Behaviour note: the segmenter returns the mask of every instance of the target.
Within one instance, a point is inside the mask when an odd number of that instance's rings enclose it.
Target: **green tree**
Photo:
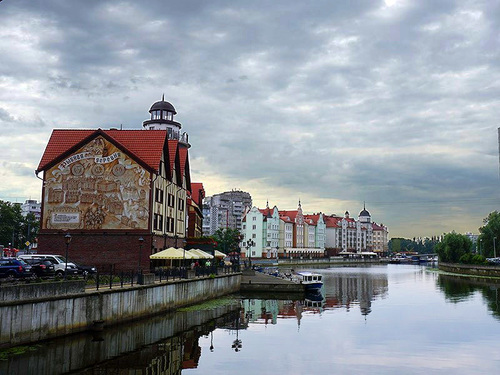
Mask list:
[[[443,239],[440,243],[436,245],[435,249],[441,261],[446,262],[454,263],[458,263],[461,257],[466,254],[470,253],[472,248],[472,241],[465,235],[459,234],[452,232],[445,235]]]
[[[227,254],[234,251],[239,252],[239,244],[241,240],[240,232],[236,229],[226,228],[220,228],[211,236],[217,243],[216,249],[222,252]]]
[[[19,247],[21,243],[23,218],[21,214],[21,209],[19,204],[12,204],[11,202],[1,201],[0,199],[0,244],[6,246],[10,243],[14,247]]]
[[[493,257],[496,249],[496,256],[499,256],[500,252],[498,248],[499,243],[500,239],[500,213],[497,211],[492,211],[483,221],[484,225],[479,228],[480,234],[478,241],[480,248],[480,253],[487,258]]]

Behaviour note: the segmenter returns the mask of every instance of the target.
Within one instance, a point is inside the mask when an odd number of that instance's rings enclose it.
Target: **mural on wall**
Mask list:
[[[45,175],[44,220],[42,227],[46,229],[84,229],[88,230],[111,229],[147,229],[148,223],[148,211],[150,188],[149,184],[150,174],[127,155],[105,139],[99,136],[67,158],[47,171]]]

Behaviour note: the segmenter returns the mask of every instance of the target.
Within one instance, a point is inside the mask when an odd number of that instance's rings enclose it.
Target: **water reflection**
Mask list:
[[[218,327],[233,327],[241,312],[239,299],[225,301],[224,305],[204,310],[188,310],[155,317],[115,327],[106,328],[104,331],[91,334],[80,334],[46,342],[33,348],[34,352],[12,356],[0,362],[0,374],[56,374],[67,373],[90,374],[112,374],[132,371],[137,374],[180,374],[182,369],[197,368],[201,353],[199,338],[208,335]]]
[[[479,293],[485,301],[489,310],[495,318],[500,320],[499,285],[498,283],[492,283],[492,281],[485,281],[484,279],[470,278],[464,278],[448,275],[439,275],[438,280],[438,286],[444,294],[448,302],[457,303],[468,301],[477,293]]]
[[[429,273],[409,266],[397,266],[384,268],[341,268],[316,270],[323,274],[324,286],[319,294],[306,294],[305,298],[266,296],[240,296],[210,304],[207,308],[197,307],[112,328],[90,335],[77,335],[44,343],[33,352],[13,357],[0,363],[0,374],[52,374],[67,373],[90,374],[179,374],[183,373],[208,374],[238,373],[242,374],[309,373],[314,362],[314,373],[439,374],[497,373],[500,361],[495,346],[500,330],[500,316],[498,286],[479,281]],[[484,304],[495,319],[488,319]]]

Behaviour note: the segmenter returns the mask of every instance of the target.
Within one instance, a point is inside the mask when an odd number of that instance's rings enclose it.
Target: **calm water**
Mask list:
[[[77,335],[36,346],[29,353],[12,356],[0,362],[0,374],[55,374],[59,373],[106,374],[124,373],[141,374],[429,374],[496,374],[500,372],[500,311],[497,285],[441,275],[419,266],[401,265],[316,269],[325,276],[322,296],[312,296],[306,300],[279,300],[264,296],[257,298],[231,297],[202,306],[104,331],[100,334]]]

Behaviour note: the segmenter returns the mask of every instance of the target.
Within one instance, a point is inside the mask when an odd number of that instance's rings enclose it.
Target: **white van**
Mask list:
[[[24,254],[17,257],[20,259],[32,259],[37,260],[35,259],[45,260],[49,261],[54,264],[55,272],[56,277],[63,277],[65,271],[66,265],[66,261],[64,257],[60,255],[42,254]],[[78,269],[74,263],[68,262],[67,265],[67,271],[68,275],[74,275],[78,274]]]

